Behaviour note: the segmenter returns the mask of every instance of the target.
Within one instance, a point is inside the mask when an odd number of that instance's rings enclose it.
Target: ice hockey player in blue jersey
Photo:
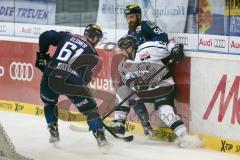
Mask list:
[[[124,13],[128,24],[129,31],[128,29],[128,35],[132,35],[136,38],[137,42],[136,42],[138,46],[145,42],[150,41],[158,41],[158,43],[161,43],[166,46],[169,41],[168,39],[168,35],[164,32],[154,23],[150,21],[146,21],[142,20],[142,15],[141,8],[135,3],[132,4],[125,7]],[[149,116],[145,105],[142,101],[138,101],[132,102],[133,108],[139,119],[144,129],[144,133],[147,135],[151,136],[152,134],[152,128],[149,122]],[[115,112],[111,129],[116,133],[124,134],[125,133],[125,129],[126,117],[130,111],[129,107],[124,106],[120,106]]]
[[[70,64],[77,64],[73,62],[75,62],[82,58],[85,55],[89,56],[95,59],[99,59],[99,56],[97,52],[94,47],[100,41],[103,36],[101,28],[95,24],[89,24],[86,28],[84,32],[84,36],[68,33],[70,32],[57,32],[52,30],[42,33],[39,38],[39,52],[37,52],[37,58],[35,64],[36,67],[40,69],[43,73],[40,89],[40,96],[44,104],[44,112],[50,134],[49,142],[52,143],[58,142],[60,139],[58,128],[58,109],[57,105],[59,96],[66,94],[57,92],[49,84],[49,80],[51,76],[56,69],[63,70],[69,72],[69,75],[66,80],[67,84],[82,86],[84,89],[84,96],[74,95],[66,95],[77,108],[77,109],[87,117],[87,121],[90,131],[92,131],[96,139],[99,146],[103,146],[107,143],[104,132],[103,124],[98,111],[97,105],[87,86],[90,81],[93,70],[92,69],[96,66],[89,67],[88,62],[84,62],[87,64],[82,64],[76,70],[72,70]],[[51,57],[47,53],[51,45],[56,47],[55,54]]]
[[[141,19],[142,15],[141,8],[136,4],[134,3],[125,7],[124,13],[126,17],[128,25],[129,30],[128,31],[128,35],[130,35],[134,36],[137,40],[137,45],[139,45],[147,41],[159,41],[164,43],[168,43],[168,35],[158,27],[155,23],[150,21],[146,21]]]

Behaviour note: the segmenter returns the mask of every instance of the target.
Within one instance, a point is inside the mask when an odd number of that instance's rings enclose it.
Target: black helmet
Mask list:
[[[135,37],[130,35],[127,35],[119,39],[118,43],[118,47],[122,50],[126,50],[130,47],[132,47],[132,51],[131,53],[127,53],[127,55],[128,56],[124,55],[125,56],[128,58],[133,60],[135,56],[135,54],[137,50],[137,46],[136,42],[137,42]]]
[[[95,24],[88,24],[90,25],[86,26],[84,33],[85,38],[86,37],[93,38],[95,36],[99,37],[100,40],[103,36],[102,30],[101,30],[100,26],[99,26]]]
[[[119,39],[118,43],[118,47],[123,50],[124,50],[130,47],[131,45],[135,50],[137,46],[136,42],[137,42],[135,37],[130,35],[125,35],[127,36],[123,36],[123,37]]]
[[[132,14],[139,14],[141,17],[141,8],[139,7],[140,6],[135,3],[131,3],[133,4],[126,6],[125,10],[124,11],[125,16]]]

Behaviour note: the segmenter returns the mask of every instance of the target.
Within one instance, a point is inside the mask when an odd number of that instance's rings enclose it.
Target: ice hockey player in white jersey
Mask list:
[[[184,55],[183,49],[183,45],[176,44],[171,41],[168,43],[164,43],[160,41],[149,41],[137,46],[136,42],[136,38],[130,35],[128,35],[121,38],[118,42],[118,46],[121,50],[126,59],[120,63],[118,68],[123,84],[117,91],[118,99],[118,103],[134,91],[135,93],[130,99],[130,101],[135,101],[135,103],[139,101],[144,102],[153,103],[155,108],[158,112],[160,120],[164,122],[169,128],[173,130],[177,137],[177,142],[179,146],[184,148],[189,147],[198,147],[202,144],[199,138],[195,136],[191,136],[187,133],[187,129],[182,120],[174,111],[174,100],[176,87],[172,77],[167,67],[163,67],[170,61],[179,61]],[[127,116],[126,112],[119,111],[117,115],[115,115],[114,119],[126,120]],[[129,108],[129,101],[127,101],[122,105]]]
[[[139,5],[135,3],[126,6],[124,10],[124,14],[127,22],[128,24],[128,29],[129,29],[127,34],[135,37],[137,45],[141,45],[143,43],[147,41],[155,41],[168,42],[168,37],[167,33],[163,32],[156,24],[150,21],[142,20],[142,13],[141,9]],[[129,102],[140,121],[144,130],[145,135],[152,135],[152,128],[149,122],[149,117],[147,109],[144,103],[140,100],[134,101],[130,100]],[[113,123],[111,128],[113,132],[123,134],[125,133],[125,120],[120,118],[119,119],[118,111],[121,112],[125,112],[126,116],[130,111],[129,107],[125,107],[124,105],[118,108],[114,115]]]

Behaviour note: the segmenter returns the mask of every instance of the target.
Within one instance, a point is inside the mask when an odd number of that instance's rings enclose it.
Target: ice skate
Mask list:
[[[108,141],[106,140],[104,130],[103,129],[99,129],[95,132],[93,132],[93,134],[95,137],[97,141],[98,145],[100,148],[105,146],[108,145]]]
[[[113,121],[110,127],[109,128],[116,134],[124,135],[126,130],[125,127],[125,123],[123,121],[113,120]]]
[[[59,133],[58,129],[58,125],[53,123],[53,124],[48,125],[48,129],[50,133],[49,143],[55,143],[59,141],[60,141]]]
[[[144,127],[144,133],[146,136],[153,137],[154,133],[153,135],[153,131],[151,127]]]
[[[196,135],[190,135],[186,133],[184,133],[179,137],[177,138],[176,142],[180,148],[198,148],[202,147],[203,143],[203,141]]]
[[[143,126],[144,132],[144,134],[150,138],[151,140],[153,138],[154,134],[153,129],[150,124],[151,123],[147,122],[148,123]]]

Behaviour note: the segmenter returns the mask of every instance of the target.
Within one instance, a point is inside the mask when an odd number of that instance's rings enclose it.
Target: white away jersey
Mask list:
[[[134,60],[128,60],[122,61],[119,65],[119,72],[121,76],[122,81],[126,84],[126,80],[133,78],[140,77],[145,80],[148,80],[150,85],[155,87],[149,89],[151,90],[157,88],[161,86],[166,86],[174,84],[173,80],[171,76],[163,80],[162,81],[162,77],[166,75],[168,73],[168,69],[166,68],[164,69],[153,78],[150,81],[149,77],[155,73],[164,66],[163,62],[161,60],[166,57],[170,55],[168,48],[166,44],[163,44],[157,41],[152,42],[151,40],[150,42],[146,42],[139,46],[137,52],[136,52]]]

